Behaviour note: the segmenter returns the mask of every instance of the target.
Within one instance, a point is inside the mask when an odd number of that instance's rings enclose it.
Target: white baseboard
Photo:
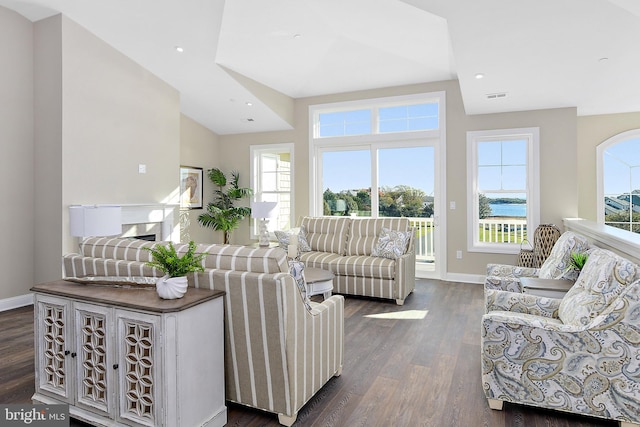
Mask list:
[[[24,295],[2,299],[0,299],[0,311],[5,311],[33,304],[33,294],[29,293]]]
[[[466,274],[462,273],[446,273],[444,280],[456,282],[469,283],[484,284],[485,280],[485,275]]]

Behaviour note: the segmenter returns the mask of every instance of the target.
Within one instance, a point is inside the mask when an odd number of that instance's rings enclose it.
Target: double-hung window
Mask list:
[[[532,235],[539,222],[539,128],[523,128],[486,131],[473,131],[467,133],[468,221],[468,251],[504,253],[517,253],[523,241]]]
[[[279,144],[255,145],[250,148],[252,161],[251,165],[252,187],[255,192],[254,196],[256,201],[277,202],[276,211],[276,218],[271,219],[268,224],[268,229],[271,233],[275,230],[286,230],[292,227],[293,221],[293,208],[292,204],[293,184],[293,143]],[[257,236],[260,222],[255,218],[252,229],[252,238]]]

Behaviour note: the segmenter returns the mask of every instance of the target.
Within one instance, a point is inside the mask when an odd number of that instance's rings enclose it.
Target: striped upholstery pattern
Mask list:
[[[332,377],[341,374],[343,359],[343,338],[344,298],[336,294],[320,303],[312,303],[312,310],[307,310],[299,290],[292,276],[284,273],[274,274],[263,274],[235,271],[211,270],[192,276],[193,286],[225,291],[225,341],[226,398],[231,401],[294,418],[301,407]]]
[[[188,275],[190,286],[225,291],[225,358],[226,398],[235,402],[278,414],[282,424],[291,425],[300,409],[331,377],[341,375],[344,347],[344,297],[336,294],[320,303],[311,303],[308,309],[294,278],[290,275],[285,252],[279,248],[256,248],[228,245],[198,245],[197,251],[210,253],[204,260],[205,272]],[[164,243],[147,242],[130,239],[107,239],[93,238],[85,240],[81,246],[81,254],[65,255],[63,262],[66,276],[160,276],[164,274],[145,265],[150,253],[142,248]],[[176,250],[183,253],[187,250],[187,244],[175,244]]]
[[[408,231],[412,229],[407,218],[359,218],[339,217],[316,218],[304,217],[301,222],[307,229],[307,236],[313,251],[301,253],[300,259],[306,266],[328,270],[335,274],[334,285],[334,292],[345,294],[395,299],[398,304],[402,304],[404,300],[415,288],[415,254],[413,237],[409,243],[406,253],[396,260],[371,256],[371,252],[383,227],[400,231]],[[326,230],[338,231],[338,223],[345,234],[343,240],[332,234]],[[332,235],[332,244],[324,246],[310,242],[328,241],[328,235]],[[338,252],[337,248],[344,240],[344,252]],[[318,237],[315,230],[321,230]],[[314,249],[322,246],[325,250]],[[333,246],[337,251],[332,251]]]
[[[303,217],[301,225],[305,227],[307,234],[307,239],[312,251],[327,252],[343,255],[345,254],[347,239],[351,222],[351,218],[345,217]]]
[[[346,255],[363,255],[370,256],[383,227],[392,230],[407,232],[410,228],[410,224],[408,218],[359,218],[357,219],[352,219],[349,229],[349,235],[348,244],[346,250]]]
[[[150,268],[144,264],[152,259],[149,251],[144,249],[160,244],[167,244],[167,242],[150,242],[137,239],[117,238],[90,238],[83,241],[80,246],[81,255],[73,254],[64,256],[65,275],[76,277],[91,275],[105,276],[122,276],[126,275],[151,276],[163,276],[162,272]],[[288,265],[285,251],[279,248],[255,248],[235,245],[199,244],[196,249],[197,253],[209,253],[203,260],[204,267],[208,269],[238,270],[262,273],[271,273],[288,272]],[[175,244],[176,251],[180,254],[188,251],[188,244]]]

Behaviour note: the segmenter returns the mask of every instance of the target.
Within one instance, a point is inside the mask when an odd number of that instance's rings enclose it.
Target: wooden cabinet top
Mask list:
[[[224,291],[201,289],[189,287],[186,293],[182,298],[170,300],[160,299],[154,287],[130,287],[103,285],[83,284],[60,280],[36,285],[31,288],[32,292],[71,298],[77,300],[147,311],[162,313],[181,311],[209,300],[224,296]]]

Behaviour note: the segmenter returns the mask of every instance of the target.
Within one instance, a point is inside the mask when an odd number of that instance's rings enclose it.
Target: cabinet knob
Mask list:
[[[77,352],[72,352],[71,355],[72,358],[75,358],[77,354],[75,353]]]
[[[65,350],[64,353],[65,355],[69,355],[70,353],[70,351],[69,350]]]
[[[118,369],[119,365],[118,364],[114,364],[113,367],[114,370]]]

